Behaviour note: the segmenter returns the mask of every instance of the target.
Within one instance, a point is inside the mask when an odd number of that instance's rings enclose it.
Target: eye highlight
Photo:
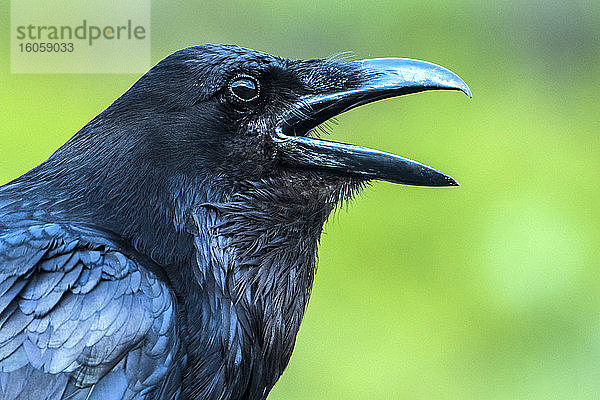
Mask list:
[[[249,75],[236,75],[231,81],[228,86],[229,92],[233,99],[241,103],[248,103],[253,101],[257,99],[260,95],[260,85],[257,79]]]

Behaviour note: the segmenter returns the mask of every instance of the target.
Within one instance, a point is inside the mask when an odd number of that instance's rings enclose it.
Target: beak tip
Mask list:
[[[421,164],[421,174],[416,180],[413,176],[411,180],[404,180],[406,181],[398,180],[396,183],[412,184],[418,186],[441,187],[453,187],[460,186],[459,182],[450,176],[444,173],[427,166]]]
[[[449,84],[448,88],[450,89],[454,89],[462,92],[466,95],[471,99],[472,97],[472,93],[469,87],[465,81],[457,75],[453,73],[452,73],[454,79],[452,79],[453,82]]]
[[[468,85],[464,84],[464,88],[463,86],[460,90],[464,93],[470,98],[468,99],[472,99],[472,93]]]
[[[452,186],[457,187],[455,186],[460,186],[459,182],[453,178],[447,175],[444,175],[443,178],[444,182],[439,186],[445,186],[449,187]]]

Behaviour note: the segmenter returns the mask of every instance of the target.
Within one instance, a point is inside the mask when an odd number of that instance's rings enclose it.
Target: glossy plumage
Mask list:
[[[143,77],[122,97],[89,123],[47,161],[0,189],[0,400],[85,399],[263,399],[286,367],[313,281],[317,242],[322,226],[344,185],[315,173],[315,179],[332,182],[309,191],[296,184],[295,172],[268,172],[273,167],[262,162],[260,128],[275,120],[276,112],[237,125],[238,110],[229,107],[220,95],[230,71],[272,69],[286,79],[296,72],[290,61],[233,46],[200,46],[173,54]],[[295,81],[280,90],[292,99],[294,90],[305,90]],[[310,65],[298,62],[298,71],[310,72]]]
[[[84,399],[135,398],[151,390],[165,379],[178,349],[175,302],[171,290],[145,268],[119,250],[122,246],[93,230],[76,228],[65,225],[27,220],[27,226],[15,226],[0,236],[0,306],[1,312],[0,349],[0,392],[3,399]]]
[[[339,92],[321,107],[333,106],[336,113],[373,100],[401,93],[405,81],[413,92],[432,88],[469,90],[458,77],[436,66],[434,80],[410,82],[384,71],[365,69],[365,64],[336,60],[293,61],[234,46],[208,45],[181,50],[161,61],[110,106],[80,130],[45,162],[0,188],[0,400],[246,400],[265,399],[289,361],[312,286],[320,232],[332,209],[362,188],[367,178],[376,178],[416,184],[446,184],[448,177],[426,166],[388,154],[340,144],[330,147],[310,137],[323,117],[310,117],[321,95]],[[231,91],[231,84],[242,75],[244,90]],[[400,72],[406,60],[394,59],[390,64]]]

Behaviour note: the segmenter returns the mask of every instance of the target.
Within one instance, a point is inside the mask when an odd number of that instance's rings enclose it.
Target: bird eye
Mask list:
[[[243,103],[247,103],[257,99],[260,94],[260,85],[258,81],[253,77],[246,75],[238,75],[230,82],[229,87],[229,91],[233,98],[238,101]]]

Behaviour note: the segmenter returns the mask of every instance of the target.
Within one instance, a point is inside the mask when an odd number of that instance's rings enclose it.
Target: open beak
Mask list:
[[[393,58],[383,58],[354,61],[368,78],[360,87],[351,90],[308,96],[301,99],[275,130],[274,139],[280,160],[283,164],[299,167],[309,167],[334,171],[338,173],[370,179],[382,180],[402,184],[421,186],[458,186],[457,181],[441,172],[413,160],[392,154],[359,146],[324,140],[307,136],[309,131],[330,118],[356,107],[386,98],[429,90],[459,90],[471,97],[471,93],[466,83],[454,73],[438,65],[418,60]]]

